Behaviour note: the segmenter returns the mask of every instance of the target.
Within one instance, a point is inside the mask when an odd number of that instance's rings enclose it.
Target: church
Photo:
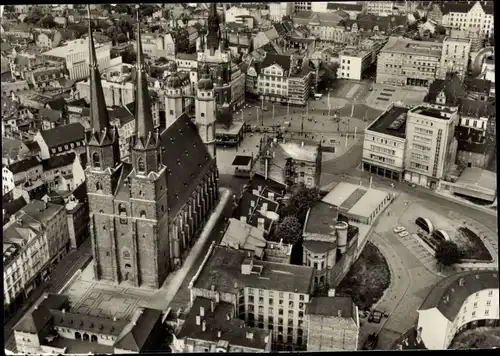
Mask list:
[[[218,200],[218,171],[216,163],[214,83],[209,77],[208,68],[204,68],[195,98],[196,112],[195,122],[185,113],[174,105],[165,108],[167,113],[177,112],[179,117],[170,117],[168,124],[163,122],[158,129],[154,128],[143,53],[141,43],[140,24],[138,23],[137,40],[135,132],[130,145],[129,162],[120,161],[118,129],[110,124],[99,73],[92,31],[89,27],[90,95],[91,108],[90,118],[93,129],[86,136],[88,163],[86,170],[92,246],[95,279],[117,283],[126,282],[137,287],[160,288],[170,272],[179,267],[197,238]],[[167,89],[173,97],[180,85],[178,80],[169,80]]]

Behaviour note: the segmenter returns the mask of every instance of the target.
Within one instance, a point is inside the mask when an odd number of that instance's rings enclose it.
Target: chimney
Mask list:
[[[217,335],[218,338],[221,338],[221,332],[222,331],[218,330]]]
[[[301,143],[301,147],[304,147],[304,142],[302,141]]]
[[[459,286],[462,287],[463,287],[465,283],[465,279],[464,278],[460,278],[459,282]]]
[[[201,323],[201,318],[198,314],[196,317],[196,325],[198,325],[198,327]]]
[[[263,218],[258,218],[258,228],[262,230],[265,230],[265,219]]]
[[[268,208],[268,203],[266,202],[267,203],[263,203],[262,208],[262,212],[267,212]]]
[[[205,316],[205,310],[203,306],[201,306],[200,309],[200,316],[203,317]]]
[[[245,216],[241,216],[240,219],[241,222],[246,224],[247,222],[247,217]]]
[[[246,338],[250,340],[252,340],[254,335],[253,334],[252,332],[247,332],[246,334]]]
[[[214,301],[211,301],[211,312],[213,313],[215,309],[215,305]]]
[[[202,322],[202,331],[205,332],[206,330],[206,322],[204,319]]]
[[[275,196],[274,193],[275,192],[269,192],[268,195],[269,199],[274,201]]]

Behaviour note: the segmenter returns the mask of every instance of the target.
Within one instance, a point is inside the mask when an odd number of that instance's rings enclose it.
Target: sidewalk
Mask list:
[[[167,306],[171,303],[177,293],[190,269],[193,267],[194,263],[201,253],[206,242],[211,233],[213,228],[223,211],[231,196],[231,190],[224,188],[220,188],[221,198],[219,203],[207,222],[204,228],[181,268],[168,276],[164,284],[169,286],[167,294],[165,298]]]

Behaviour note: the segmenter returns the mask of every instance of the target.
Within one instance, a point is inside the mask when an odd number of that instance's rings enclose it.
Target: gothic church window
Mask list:
[[[144,160],[143,158],[139,158],[138,161],[137,165],[139,173],[140,172],[145,172],[145,165]]]
[[[96,191],[102,190],[102,186],[100,182],[96,182]]]
[[[101,166],[100,158],[98,153],[96,151],[92,156],[93,167],[96,168],[100,168]]]
[[[142,218],[146,218],[146,214],[145,210],[141,210],[140,213],[140,217]]]

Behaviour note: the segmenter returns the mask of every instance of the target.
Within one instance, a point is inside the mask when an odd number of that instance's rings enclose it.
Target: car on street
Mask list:
[[[368,337],[364,344],[362,349],[365,350],[374,350],[378,344],[379,338],[378,334],[374,333],[370,333]]]
[[[370,315],[368,319],[369,322],[380,323],[382,318],[382,312],[375,310],[370,314]]]
[[[400,238],[401,237],[405,237],[409,235],[409,232],[407,231],[403,231],[399,233]]]
[[[399,233],[406,230],[406,228],[401,226],[397,226],[399,227],[396,227],[393,229],[394,233]]]

